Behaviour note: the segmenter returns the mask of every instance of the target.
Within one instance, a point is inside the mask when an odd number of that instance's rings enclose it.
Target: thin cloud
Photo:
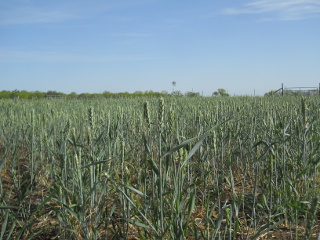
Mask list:
[[[106,12],[110,13],[106,16],[114,21],[127,22],[131,20],[131,19],[127,17],[112,15],[109,14],[114,10],[123,9],[146,4],[144,1],[139,2],[133,1],[113,1],[102,1],[102,4],[92,4],[89,0],[88,2],[78,1],[67,1],[63,4],[58,4],[52,5],[50,9],[45,2],[37,4],[29,1],[25,1],[24,4],[6,4],[2,6],[0,5],[0,25],[21,25],[41,23],[53,23],[64,22],[68,20],[88,18],[104,15]]]
[[[256,14],[265,15],[259,20],[281,20],[286,21],[303,19],[308,18],[314,18],[320,16],[320,0],[281,0],[283,1],[275,0],[259,0],[261,1],[256,1],[248,3],[239,8],[229,8],[224,10],[224,13],[230,15]]]
[[[133,61],[137,61],[154,60],[159,58],[151,56],[135,55],[104,55],[106,56],[101,55],[97,56],[98,55],[80,55],[64,53],[55,52],[35,51],[30,51],[8,50],[0,50],[0,62],[59,62],[114,62]]]
[[[66,20],[71,19],[77,18],[78,17],[69,12],[61,11],[58,10],[54,11],[48,11],[27,7],[26,8],[22,8],[16,9],[9,11],[0,11],[0,25],[20,25],[40,23],[49,23],[62,22]]]

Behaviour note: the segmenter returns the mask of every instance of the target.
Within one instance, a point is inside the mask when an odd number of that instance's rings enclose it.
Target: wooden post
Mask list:
[[[283,84],[282,82],[282,88],[281,86],[282,93],[282,97],[284,95],[284,91]]]

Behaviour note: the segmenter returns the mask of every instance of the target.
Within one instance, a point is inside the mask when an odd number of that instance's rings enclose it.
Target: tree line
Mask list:
[[[183,94],[181,91],[173,90],[170,94],[166,91],[159,92],[149,91],[136,91],[132,93],[126,92],[115,93],[107,91],[100,93],[83,93],[77,94],[76,92],[72,92],[68,94],[62,92],[54,91],[49,91],[45,92],[37,91],[16,90],[10,91],[4,90],[0,92],[0,99],[28,99],[61,98],[75,99],[84,98],[103,98],[140,97],[164,97],[168,96],[179,97],[201,97],[201,94],[198,92],[189,91]],[[305,91],[297,90],[299,91],[287,90],[283,90],[283,96],[310,96],[319,95],[319,90],[314,89]],[[225,89],[220,88],[212,93],[212,97],[228,97],[230,96]],[[273,90],[264,94],[265,97],[276,96],[282,96],[282,92],[278,90]]]
[[[163,97],[167,96],[180,97],[199,97],[201,96],[199,92],[194,92],[188,91],[190,92],[183,93],[179,91],[173,91],[171,94],[166,91],[159,92],[149,91],[137,91],[132,93],[126,92],[114,93],[107,91],[100,93],[83,93],[77,94],[76,92],[72,92],[68,94],[62,92],[54,91],[49,91],[45,92],[37,91],[16,90],[10,91],[4,90],[0,92],[0,99],[33,99],[56,98],[66,98],[70,99],[87,98],[109,98],[132,97],[158,97],[162,96]],[[229,96],[225,89],[219,89],[213,93],[212,96]]]

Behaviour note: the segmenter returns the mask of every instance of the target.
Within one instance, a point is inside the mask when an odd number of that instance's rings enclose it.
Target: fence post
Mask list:
[[[281,86],[282,93],[282,97],[284,95],[284,91],[283,84],[282,82],[282,88]]]

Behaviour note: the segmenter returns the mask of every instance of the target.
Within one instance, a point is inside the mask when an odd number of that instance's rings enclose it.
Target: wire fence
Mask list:
[[[319,95],[320,97],[320,82],[318,87],[284,87],[284,85],[282,82],[281,88],[277,89],[279,90],[274,91],[274,94],[281,94],[281,96],[290,95]]]

